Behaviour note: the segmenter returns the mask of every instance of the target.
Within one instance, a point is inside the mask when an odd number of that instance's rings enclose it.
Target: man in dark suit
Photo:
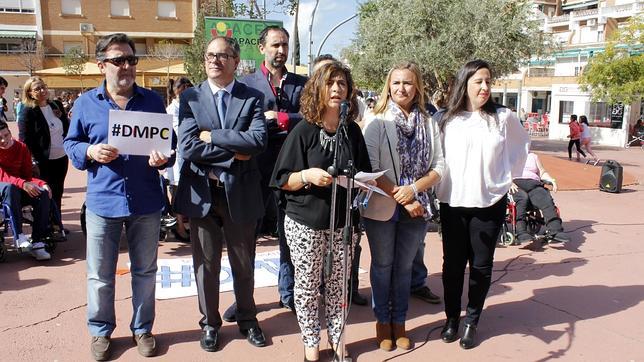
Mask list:
[[[240,331],[250,343],[259,347],[266,346],[265,338],[256,318],[256,307],[253,296],[254,283],[255,228],[264,211],[259,180],[260,174],[255,156],[264,151],[268,139],[263,109],[263,93],[234,80],[234,72],[239,62],[239,45],[233,38],[215,37],[208,44],[204,58],[208,79],[196,87],[183,92],[180,99],[179,120],[180,151],[185,161],[182,166],[176,197],[176,211],[190,218],[191,238],[200,312],[203,316],[200,321],[202,332],[200,343],[202,349],[211,352],[216,350],[218,342],[218,331],[222,324],[219,312],[219,278],[221,263],[222,245],[225,239],[233,275],[235,296],[238,302],[236,318]]]
[[[269,220],[269,216],[277,214],[277,222],[280,251],[280,265],[278,277],[278,289],[280,296],[280,305],[294,312],[293,301],[294,272],[283,228],[285,214],[282,206],[278,207],[279,195],[274,193],[268,186],[269,180],[279,153],[289,131],[293,129],[302,119],[302,115],[298,113],[300,108],[300,97],[307,79],[303,76],[288,72],[285,65],[288,58],[289,46],[289,34],[285,28],[278,26],[268,26],[259,33],[259,50],[265,56],[265,60],[257,71],[244,77],[239,81],[262,92],[265,96],[263,107],[264,114],[267,120],[269,140],[267,150],[258,156],[258,161],[262,177],[261,182],[263,199],[267,209],[267,213],[262,223],[260,232],[266,232],[271,233],[275,231],[275,220]],[[235,303],[224,312],[224,321],[235,321]]]

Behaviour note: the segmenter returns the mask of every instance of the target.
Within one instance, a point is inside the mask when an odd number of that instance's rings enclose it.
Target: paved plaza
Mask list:
[[[416,348],[410,351],[383,352],[376,348],[374,315],[369,307],[351,306],[346,338],[349,350],[358,361],[644,361],[644,213],[641,208],[644,201],[644,151],[638,148],[624,149],[597,147],[596,152],[603,159],[614,159],[623,164],[629,183],[619,195],[597,191],[599,168],[567,160],[565,142],[534,139],[532,149],[549,159],[545,163],[551,174],[559,180],[563,190],[554,195],[566,228],[573,240],[565,246],[532,249],[526,246],[497,248],[492,286],[479,327],[479,347],[465,352],[457,344],[444,344],[438,336],[444,320],[443,305],[433,305],[411,298],[407,328]],[[10,249],[6,261],[0,265],[0,361],[90,361],[88,332],[86,326],[85,240],[80,230],[79,215],[85,192],[85,174],[70,167],[63,204],[63,220],[72,232],[67,242],[59,244],[50,261],[40,262]],[[268,339],[268,346],[260,349],[251,346],[240,334],[235,324],[225,323],[220,332],[220,351],[206,354],[199,346],[198,306],[196,297],[157,301],[157,316],[154,328],[159,347],[159,355],[154,360],[173,361],[302,361],[303,351],[295,316],[278,306],[276,287],[258,288],[255,295],[259,310],[258,319]],[[133,343],[128,326],[131,313],[130,275],[124,272],[117,276],[117,327],[113,335],[114,360],[142,361]],[[431,273],[428,283],[432,290],[442,296],[441,273],[442,253],[438,234],[430,231],[427,235],[426,261]],[[191,257],[190,244],[166,241],[159,248],[159,258]],[[367,240],[363,238],[361,267],[368,271],[370,258]],[[277,241],[261,239],[258,245],[258,252],[277,250]],[[361,293],[370,296],[368,272],[360,275]],[[126,272],[129,258],[123,247],[117,268]],[[221,312],[233,301],[233,293],[227,292],[221,296]],[[572,187],[573,182],[581,183],[582,187]],[[328,350],[324,336],[323,349]]]

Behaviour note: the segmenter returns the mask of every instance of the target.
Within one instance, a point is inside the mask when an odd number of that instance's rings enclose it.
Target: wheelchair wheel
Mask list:
[[[515,237],[513,233],[509,231],[507,224],[504,223],[502,226],[499,237],[499,244],[503,246],[509,246],[513,244],[515,240]]]

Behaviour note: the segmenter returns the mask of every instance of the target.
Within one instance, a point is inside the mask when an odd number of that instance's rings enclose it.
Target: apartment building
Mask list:
[[[0,74],[10,82],[6,96],[12,97],[15,90],[19,90],[29,75],[29,68],[24,63],[26,58],[36,59],[39,46],[44,50],[44,59],[36,65],[34,70],[58,67],[62,65],[63,54],[72,48],[79,48],[93,59],[96,41],[102,36],[117,32],[127,33],[135,42],[136,52],[141,59],[137,69],[142,70],[158,68],[166,64],[151,55],[152,50],[162,40],[181,45],[188,45],[192,38],[198,9],[200,4],[199,0],[12,0],[0,0]]]
[[[624,145],[628,137],[629,129],[641,115],[643,105],[641,101],[629,105],[615,106],[602,102],[591,102],[589,93],[582,91],[578,84],[578,78],[591,57],[596,53],[603,52],[607,39],[619,28],[625,26],[631,17],[644,13],[644,0],[534,0],[535,17],[542,23],[543,31],[552,33],[562,50],[549,59],[533,61],[519,72],[498,81],[493,97],[499,101],[518,111],[522,109],[528,113],[547,114],[549,122],[549,139],[567,139],[568,131],[568,121],[571,114],[586,115],[591,123],[594,141],[600,144],[620,147]]]

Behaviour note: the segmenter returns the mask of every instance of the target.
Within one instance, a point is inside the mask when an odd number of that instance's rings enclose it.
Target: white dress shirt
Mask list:
[[[509,190],[513,178],[520,177],[527,157],[529,146],[529,136],[514,113],[506,108],[499,108],[497,112],[499,125],[488,125],[488,121],[478,112],[463,112],[448,121],[442,134],[445,169],[440,182],[436,188],[437,198],[442,202],[447,203],[452,207],[470,207],[483,208],[495,205]],[[493,124],[495,118],[490,116]]]

